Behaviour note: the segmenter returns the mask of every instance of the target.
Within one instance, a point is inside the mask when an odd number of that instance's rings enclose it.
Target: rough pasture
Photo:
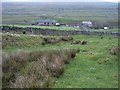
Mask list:
[[[76,35],[67,37],[65,36],[47,36],[24,34],[4,34],[3,32],[3,38],[8,44],[10,48],[4,48],[3,51],[8,52],[3,55],[4,59],[8,59],[7,63],[3,62],[5,70],[4,74],[4,78],[3,78],[6,84],[5,85],[12,87],[82,87],[82,88],[86,87],[90,88],[90,87],[94,88],[95,87],[117,87],[118,83],[117,82],[118,80],[116,75],[118,75],[117,68],[117,62],[118,60],[117,55],[113,55],[109,52],[113,46],[117,46],[118,37],[117,36],[97,35]],[[44,43],[44,38],[50,39],[50,41],[57,40],[59,41],[55,43],[48,43],[44,45],[41,44]],[[80,48],[80,53],[74,54],[76,53],[72,53],[72,50],[65,49],[68,48],[73,48],[77,50],[74,52],[78,52]],[[86,45],[81,45],[82,41],[86,42],[87,41]],[[15,45],[20,45],[19,47],[15,47]],[[45,65],[48,67],[47,68],[43,66],[40,65]],[[9,62],[9,60],[12,61],[16,61],[14,62]],[[71,43],[75,41],[75,42],[76,43],[72,44]],[[60,49],[64,51],[64,52],[61,51],[59,52]],[[55,49],[55,51],[53,50],[49,50],[51,49]],[[46,61],[50,61],[47,64]],[[23,66],[25,62],[26,66]],[[11,67],[8,70],[7,67]],[[15,71],[17,73],[11,73]],[[89,79],[90,83],[87,83]],[[7,84],[7,81],[11,81],[9,82]],[[29,45],[26,43],[29,42]],[[16,42],[18,43],[20,44],[16,44]],[[23,64],[22,62],[18,61],[23,61]],[[63,66],[65,67],[63,70]],[[9,70],[10,72],[6,71]],[[103,37],[103,39],[100,38]],[[72,62],[69,61],[72,60]],[[23,41],[22,43],[20,42]],[[44,52],[43,54],[41,53]],[[63,65],[66,64],[65,66]],[[11,66],[6,66],[9,65]]]
[[[86,87],[90,88],[91,87],[117,87],[117,82],[118,80],[116,75],[118,74],[117,65],[117,56],[110,53],[110,51],[113,46],[117,46],[117,41],[118,41],[116,36],[108,36],[102,35],[103,39],[101,39],[101,35],[78,35],[72,36],[73,40],[67,41],[61,41],[61,40],[63,40],[58,38],[62,38],[62,35],[61,37],[57,36],[47,36],[48,39],[58,39],[60,40],[60,42],[59,42],[52,44],[44,44],[46,45],[37,44],[37,42],[43,40],[46,36],[37,35],[21,34],[12,34],[12,37],[13,35],[16,43],[16,38],[21,38],[26,41],[23,45],[27,45],[27,40],[31,46],[27,46],[20,45],[20,47],[10,46],[12,48],[5,48],[2,50],[9,53],[4,57],[9,57],[9,55],[12,55],[13,59],[26,61],[28,57],[29,58],[31,59],[31,63],[27,63],[25,69],[24,68],[19,71],[23,74],[20,74],[10,75],[15,73],[11,73],[6,76],[5,77],[6,80],[9,80],[9,77],[13,76],[17,77],[15,81],[12,79],[10,83],[13,87],[20,87],[18,86],[26,87],[26,85],[31,86],[31,82],[37,81],[36,82],[33,86],[41,87],[39,83],[44,87],[48,87],[48,82],[52,81],[47,73],[51,73],[50,76],[55,79],[55,81],[53,85],[49,84],[51,88],[52,87],[82,87],[82,88]],[[52,55],[47,54],[47,56],[44,53],[45,57],[49,57],[51,58],[50,64],[51,63],[47,69],[50,72],[46,72],[46,69],[40,65],[41,63],[44,65],[42,61],[34,57],[38,55],[40,57],[39,49],[46,53],[50,52]],[[77,49],[78,48],[80,49],[80,53],[75,54],[71,54],[69,53],[67,57],[66,55],[69,51],[69,50],[62,53],[58,53],[56,50],[53,55],[53,51],[49,51],[50,49],[57,49],[57,50],[61,49],[65,49],[67,48],[73,48]],[[42,77],[39,69],[40,68],[44,69],[44,72],[41,72],[45,74],[43,78],[47,78],[42,83],[40,78],[40,83],[36,77]],[[21,64],[19,63],[14,62],[7,62],[10,63],[6,65],[8,65],[12,64],[13,67],[10,67],[15,70],[19,68]],[[64,60],[59,57],[65,58],[64,61],[65,65],[64,72],[62,67],[56,68],[56,66],[62,66],[64,62],[58,62]],[[81,45],[81,41],[83,41],[83,40],[87,41],[86,45]],[[77,41],[78,40],[80,44],[70,44],[74,41]],[[28,81],[28,77],[34,78],[33,79],[29,79],[33,81]],[[30,54],[26,52],[34,52],[32,51],[36,51],[36,53],[32,53]],[[12,39],[10,35],[6,34],[10,37],[8,40]],[[12,52],[14,51],[14,53],[12,54],[8,54]],[[41,58],[45,60],[49,60],[45,58]],[[58,73],[53,72],[58,70]],[[35,39],[33,41],[29,41],[33,39]],[[21,54],[18,54],[20,50]],[[17,68],[13,68],[17,66],[19,67]],[[89,79],[90,83],[87,83]],[[33,71],[31,70],[35,71],[37,72],[31,72]],[[22,82],[24,84],[19,84]],[[70,59],[70,57],[73,58],[73,59]],[[72,62],[68,61],[72,60]],[[20,39],[21,40],[17,40],[18,41],[22,40]],[[31,55],[30,56],[30,57],[27,56]],[[33,43],[36,42],[35,44]],[[50,70],[48,69],[51,68]]]

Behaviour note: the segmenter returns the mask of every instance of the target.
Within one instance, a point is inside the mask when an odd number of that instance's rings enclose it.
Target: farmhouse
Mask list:
[[[93,27],[93,23],[90,21],[82,21],[81,24],[85,27],[89,27],[89,28]]]
[[[40,20],[36,21],[33,25],[37,25],[44,26],[49,26],[56,25],[56,21],[54,20]]]

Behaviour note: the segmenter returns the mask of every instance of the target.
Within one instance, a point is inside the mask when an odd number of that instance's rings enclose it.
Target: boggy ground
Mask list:
[[[110,53],[111,48],[118,45],[118,37],[114,36],[108,36],[90,35],[81,35],[71,36],[74,38],[65,42],[62,38],[58,43],[58,41],[55,43],[45,43],[44,41],[40,42],[37,45],[37,40],[39,41],[43,40],[43,35],[42,38],[38,34],[37,36],[21,35],[21,38],[27,37],[27,39],[22,39],[28,41],[30,41],[29,37],[34,37],[34,39],[32,42],[32,45],[30,42],[28,47],[25,43],[23,46],[22,42],[19,47],[15,45],[14,47],[14,44],[3,49],[4,52],[8,52],[9,53],[15,51],[13,52],[20,51],[32,51],[41,50],[43,51],[51,49],[58,49],[73,48],[80,49],[80,52],[76,54],[76,57],[72,59],[69,63],[64,66],[64,74],[58,78],[57,78],[53,77],[55,78],[51,79],[55,81],[54,84],[50,85],[50,87],[55,88],[63,88],[61,87],[68,88],[114,88],[118,87],[118,59],[117,55],[114,55]],[[87,43],[83,45],[80,43],[77,44],[73,43],[73,40],[87,41]],[[56,37],[58,38],[60,37],[54,36],[56,39]],[[35,40],[35,43],[33,43],[34,42]],[[45,44],[42,43],[44,42]]]

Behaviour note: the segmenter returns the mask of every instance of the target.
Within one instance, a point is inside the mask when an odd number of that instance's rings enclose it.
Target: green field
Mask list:
[[[85,40],[87,41],[87,45],[71,44],[71,41],[66,42],[62,42],[64,41],[54,44],[48,44],[44,45],[44,46],[39,43],[36,42],[40,40],[41,36],[37,35],[33,36],[25,35],[21,35],[19,36],[14,36],[15,39],[15,37],[19,38],[17,40],[21,38],[21,40],[24,42],[21,42],[21,46],[16,46],[18,45],[14,44],[14,41],[12,42],[13,44],[11,47],[10,44],[5,48],[2,50],[6,52],[21,51],[27,51],[46,50],[52,49],[75,48],[79,48],[80,50],[80,51],[72,61],[68,64],[64,66],[65,70],[63,76],[62,76],[59,78],[54,78],[55,84],[50,87],[55,88],[63,88],[61,87],[68,88],[117,88],[118,86],[118,57],[115,55],[111,55],[110,53],[110,49],[118,44],[117,42],[118,38],[115,36],[103,36],[103,39],[100,38],[102,37],[95,35],[81,35],[71,36],[75,39],[80,40]],[[29,40],[33,38],[33,41]],[[30,45],[28,47],[28,41]],[[3,37],[4,39],[4,36]],[[57,39],[57,36],[56,37]],[[18,42],[19,44],[19,41]]]

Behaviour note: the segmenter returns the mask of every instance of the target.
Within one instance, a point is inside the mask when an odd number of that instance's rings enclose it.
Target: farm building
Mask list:
[[[85,27],[89,27],[89,28],[93,27],[93,23],[90,21],[82,21],[81,24]]]
[[[38,25],[45,26],[49,26],[56,25],[56,21],[54,20],[40,20],[36,21],[33,25]]]

